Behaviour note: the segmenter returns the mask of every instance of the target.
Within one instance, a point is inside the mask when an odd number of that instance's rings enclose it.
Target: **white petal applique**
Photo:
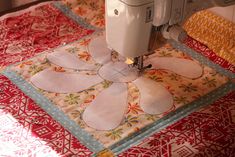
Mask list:
[[[139,89],[140,95],[140,105],[144,112],[148,113],[149,114],[162,114],[170,110],[173,106],[173,100],[172,96],[165,87],[164,87],[158,83],[148,78],[141,77],[139,78],[133,82],[137,87]]]
[[[170,57],[150,57],[150,58],[146,60],[146,64],[152,64],[153,68],[158,69],[164,69],[169,70],[176,73],[177,74],[185,77],[194,79],[195,78],[200,78],[198,77],[202,76],[203,70],[201,66],[195,62],[187,59],[176,58]]]
[[[95,75],[90,75],[73,73],[69,73],[57,72],[47,69],[34,75],[31,79],[32,84],[38,88],[51,92],[58,93],[70,93],[79,92],[84,90],[90,87],[103,81],[99,76]]]
[[[83,114],[83,119],[87,125],[95,129],[100,130],[110,130],[114,129],[119,126],[123,119],[127,108],[127,85],[124,83],[113,83],[110,87],[101,92],[95,99],[86,109]]]
[[[66,68],[77,70],[96,70],[98,68],[97,66],[93,64],[87,63],[81,60],[79,60],[77,56],[73,54],[67,52],[57,51],[52,53],[51,53],[47,55],[47,59],[52,63],[59,66]]]
[[[110,61],[111,61],[111,51],[112,50],[108,49],[106,42],[105,36],[103,35],[104,36],[100,36],[92,39],[88,47],[89,50],[88,50],[91,55],[96,62],[100,64],[104,64]]]

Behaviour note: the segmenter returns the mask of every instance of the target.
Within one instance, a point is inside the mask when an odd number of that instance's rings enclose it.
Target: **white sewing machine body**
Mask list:
[[[151,37],[153,32],[156,31],[160,32],[164,38],[173,39],[179,41],[182,34],[185,34],[184,30],[180,27],[184,21],[194,13],[198,11],[210,8],[216,6],[227,6],[235,4],[235,0],[106,0],[106,40],[109,48],[117,52],[123,56],[129,58],[134,58],[143,56],[149,54]]]
[[[108,46],[118,52],[122,55],[128,57],[134,57],[146,54],[148,53],[148,47],[150,36],[152,24],[153,12],[153,0],[135,0],[129,1],[111,0],[107,0],[106,3],[106,22],[107,20],[106,29],[106,38]],[[150,16],[148,20],[146,11],[149,11]]]

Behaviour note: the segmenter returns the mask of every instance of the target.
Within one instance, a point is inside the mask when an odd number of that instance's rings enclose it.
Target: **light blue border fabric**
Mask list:
[[[57,107],[49,100],[44,96],[37,91],[34,87],[27,82],[20,76],[13,71],[12,71],[8,68],[2,72],[2,74],[9,78],[12,82],[16,85],[28,96],[32,99],[43,109],[54,119],[57,121],[68,130],[84,145],[93,152],[96,153],[104,149],[103,145],[96,140],[91,135],[86,132],[78,125],[68,117]]]
[[[97,31],[103,30],[104,29],[98,28],[96,27],[90,24],[89,24],[83,19],[74,13],[72,12],[73,11],[61,2],[52,2],[52,5],[58,9],[62,12],[68,17],[73,20],[77,22],[77,23],[85,28],[90,29]]]

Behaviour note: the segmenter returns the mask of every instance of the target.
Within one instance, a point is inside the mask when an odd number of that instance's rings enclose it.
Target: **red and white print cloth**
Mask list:
[[[84,146],[72,135],[57,122],[44,111],[19,89],[14,85],[4,76],[0,75],[0,156],[12,157],[25,156],[36,156],[40,157],[44,155],[45,156],[78,156],[89,156],[93,153]]]
[[[118,156],[133,157],[188,157],[235,157],[235,91],[222,98],[217,101],[212,105],[206,107],[197,112],[195,112],[163,130],[146,139],[136,146],[129,149],[120,155]]]
[[[54,120],[50,116],[14,85],[5,76],[0,76],[0,156],[12,156],[16,157],[21,156],[89,156],[93,153],[84,146],[64,128]],[[192,114],[154,135],[146,139],[139,144],[124,152],[121,156],[135,156],[158,157],[179,156],[183,157],[194,156],[233,156],[235,152],[235,91],[216,102],[212,105]],[[26,59],[46,50],[81,38],[93,32],[92,30],[87,30],[70,19],[57,9],[48,3],[44,3],[26,10],[0,17],[0,68]],[[187,45],[208,57],[230,71],[235,72],[235,69],[228,63],[217,56],[213,56],[213,52],[198,42],[193,39],[188,39]]]
[[[70,156],[74,155],[85,156],[90,156],[92,153],[64,128],[54,120],[50,116],[14,85],[4,76],[0,76],[0,152],[0,156],[40,156],[44,155],[53,156]],[[81,26],[66,16],[59,10],[49,3],[43,3],[25,10],[5,15],[0,18],[0,69],[6,66],[29,58],[50,48],[53,48],[62,44],[74,41],[94,32]]]
[[[49,3],[43,3],[25,10],[18,12],[5,15],[0,18],[0,68],[26,59],[31,57],[50,48],[53,48],[62,44],[71,42],[79,39],[93,32],[93,30],[89,30],[77,24],[77,23],[66,16],[59,10]]]
[[[213,62],[219,65],[225,69],[226,69],[234,73],[235,73],[235,65],[232,64],[228,61],[220,57],[214,52],[205,45],[194,39],[190,37],[188,37],[186,41],[185,39],[185,44],[196,51],[196,52],[209,59]]]

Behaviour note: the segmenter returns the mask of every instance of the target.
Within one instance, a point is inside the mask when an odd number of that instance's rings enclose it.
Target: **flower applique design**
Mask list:
[[[88,63],[79,59],[78,57],[71,53],[62,51],[56,51],[47,55],[47,59],[52,63],[61,67],[76,70],[73,72],[58,72],[48,69],[46,69],[34,75],[31,79],[31,83],[38,88],[47,91],[57,93],[72,93],[81,92],[89,88],[106,80],[112,82],[110,86],[99,93],[99,94],[89,105],[82,114],[82,118],[87,125],[97,130],[110,130],[114,129],[120,125],[124,119],[128,106],[127,100],[128,98],[128,83],[132,82],[138,88],[140,95],[140,106],[143,111],[148,114],[163,114],[169,112],[173,107],[174,103],[172,94],[163,86],[159,83],[149,78],[140,75],[136,69],[130,67],[122,61],[124,59],[119,59],[119,61],[112,61],[111,52],[107,47],[104,36],[99,36],[92,39],[89,44],[89,53],[96,63],[97,64]],[[198,78],[202,75],[203,71],[202,67],[197,63],[191,60],[171,57],[159,57],[152,55],[145,60],[145,64],[152,64],[152,69],[160,69],[169,70],[179,75],[192,79]],[[95,75],[90,75],[76,71],[94,71]]]

